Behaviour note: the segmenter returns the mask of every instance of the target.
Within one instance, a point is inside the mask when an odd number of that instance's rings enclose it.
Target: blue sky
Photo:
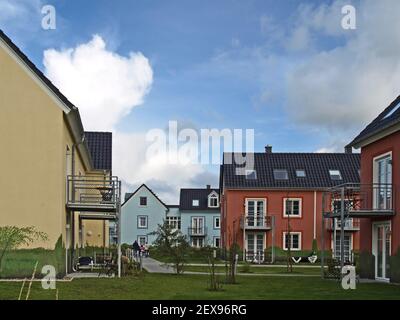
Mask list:
[[[387,17],[393,14],[383,6],[378,5],[371,1],[266,1],[213,0],[199,1],[170,0],[166,1],[48,1],[34,0],[32,5],[25,1],[15,4],[9,0],[0,0],[0,6],[8,3],[25,9],[14,16],[0,15],[0,26],[42,70],[46,71],[43,62],[43,52],[50,48],[60,51],[90,42],[95,33],[102,38],[111,52],[126,58],[132,52],[141,52],[149,61],[153,74],[151,86],[144,99],[119,120],[116,129],[122,133],[142,133],[153,128],[165,128],[170,119],[195,128],[251,128],[255,130],[255,150],[261,152],[266,144],[272,144],[275,151],[307,152],[322,151],[341,151],[344,145],[379,111],[397,95],[396,80],[387,70],[397,63],[388,56],[386,65],[381,65],[377,56],[363,51],[366,46],[382,40],[391,52],[396,53],[397,33],[382,22],[379,27],[385,34],[383,41],[373,27],[380,19],[374,19],[372,13]],[[40,9],[43,4],[53,4],[57,11],[57,30],[42,30]],[[345,30],[341,28],[342,6],[351,3],[357,10],[357,30]],[[364,81],[380,81],[381,88],[371,100],[361,96],[371,88]],[[217,167],[209,166],[204,171],[213,174],[212,183],[216,182]],[[130,178],[128,184],[133,186],[140,183],[139,178]],[[187,182],[192,185],[203,183],[204,178]],[[395,1],[384,1],[396,5]],[[363,81],[357,74],[363,74]]]

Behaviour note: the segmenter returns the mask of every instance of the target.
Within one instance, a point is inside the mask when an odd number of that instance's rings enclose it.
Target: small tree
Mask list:
[[[216,255],[216,249],[210,246],[206,246],[202,248],[203,253],[207,261],[208,265],[208,269],[210,277],[210,285],[209,289],[212,291],[217,291],[222,289],[221,284],[216,273],[216,268],[215,264],[216,262],[216,258],[215,253]]]
[[[23,245],[27,245],[37,240],[42,240],[44,241],[48,239],[47,234],[36,230],[34,226],[26,227],[6,226],[2,226],[0,229],[0,273],[2,269],[2,264],[3,260],[8,252],[17,248]]]
[[[164,221],[163,224],[159,224],[157,230],[149,234],[158,236],[153,244],[161,250],[168,254],[173,264],[174,264],[174,268],[177,274],[183,273],[185,264],[186,264],[188,252],[189,252],[190,246],[186,239],[186,237],[178,230],[169,225],[168,222]]]

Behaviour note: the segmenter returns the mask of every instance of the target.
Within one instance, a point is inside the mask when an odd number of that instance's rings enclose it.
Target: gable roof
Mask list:
[[[208,197],[211,193],[216,192],[219,196],[219,190],[211,188],[187,188],[180,190],[180,205],[179,203],[180,210],[203,210],[201,211],[208,210],[219,210],[219,208],[208,208]],[[193,200],[199,200],[199,206],[193,206],[192,203]]]
[[[144,187],[145,188],[161,203],[167,210],[168,208],[168,206],[152,191],[147,185],[143,183],[143,184],[138,187],[133,193],[126,193],[125,196],[125,200],[123,204],[121,205],[123,206],[137,193],[140,189]]]
[[[111,171],[112,167],[112,132],[100,132],[86,131],[85,136],[87,144],[93,163],[94,169],[101,170],[107,170]]]
[[[356,183],[360,181],[359,173],[360,165],[360,154],[344,153],[269,153],[254,153],[254,168],[256,172],[256,179],[246,179],[246,175],[240,175],[236,174],[236,168],[243,167],[235,164],[223,164],[221,168],[221,188],[234,189],[310,189],[316,190],[328,188],[345,183]],[[274,177],[274,169],[287,169],[288,180],[276,180]],[[339,170],[343,180],[332,180],[328,170]],[[296,177],[296,170],[304,170],[306,177]],[[228,155],[225,153],[224,158]]]
[[[53,93],[59,98],[66,108],[71,110],[76,108],[59,90],[36,66],[23,52],[19,49],[5,33],[0,29],[0,37],[7,45],[26,65]]]
[[[18,60],[23,66],[23,68],[30,70],[35,78],[45,89],[54,98],[63,110],[66,121],[72,133],[73,138],[77,144],[77,147],[83,156],[83,161],[88,169],[94,167],[87,144],[83,143],[84,144],[79,143],[82,139],[84,132],[83,126],[78,108],[64,96],[61,92],[35,65],[13,42],[0,28],[0,44],[4,43],[6,47],[14,53]]]
[[[350,142],[348,146],[359,147],[362,142],[386,130],[390,130],[390,128],[400,123],[400,108],[398,107],[400,103],[400,96],[399,96],[386,108],[369,124],[354,138],[352,142]]]

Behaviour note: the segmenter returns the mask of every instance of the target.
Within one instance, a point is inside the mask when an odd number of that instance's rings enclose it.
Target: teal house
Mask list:
[[[181,220],[181,232],[186,235],[189,242],[193,247],[202,247],[206,245],[216,247],[220,247],[220,212],[219,189],[212,189],[208,184],[206,189],[181,189],[180,194],[180,201],[179,208]]]
[[[158,225],[166,221],[175,229],[180,230],[183,235],[185,235],[189,243],[194,247],[202,247],[206,245],[220,247],[220,202],[218,189],[212,189],[209,185],[205,188],[199,189],[181,189],[179,205],[166,205],[147,185],[142,184],[134,193],[126,193],[121,212],[121,237],[122,243],[131,244],[136,240],[140,244],[153,244],[157,236],[150,234],[157,230]]]

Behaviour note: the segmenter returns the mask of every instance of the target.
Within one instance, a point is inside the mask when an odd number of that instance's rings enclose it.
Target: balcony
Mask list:
[[[346,220],[345,218],[344,229],[346,231],[359,231],[360,229],[360,220],[357,218],[347,218]],[[327,225],[327,229],[331,231],[337,230],[337,231],[341,230],[341,226],[342,224],[340,219],[330,219]]]
[[[345,217],[378,217],[393,216],[395,213],[395,187],[391,184],[343,184],[330,189],[327,192],[324,196],[324,205],[325,211],[324,216],[327,218],[340,217],[342,213],[342,203],[344,204],[343,212]],[[331,201],[328,203],[325,201]]]
[[[80,176],[67,176],[67,208],[71,210],[83,212],[90,212],[90,214],[95,219],[108,219],[112,218],[118,210],[120,203],[121,183],[117,177],[113,177],[105,179],[102,177]]]
[[[189,236],[194,237],[203,237],[207,235],[207,228],[205,227],[190,227],[189,226],[188,231]]]
[[[249,230],[264,231],[271,230],[272,228],[272,220],[270,216],[253,216],[243,215],[240,221],[240,225],[241,229]]]

